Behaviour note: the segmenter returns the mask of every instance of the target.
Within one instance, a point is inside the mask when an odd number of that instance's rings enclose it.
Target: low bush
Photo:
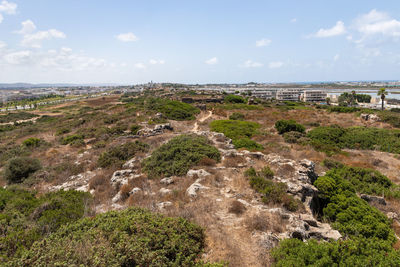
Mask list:
[[[285,132],[283,135],[284,139],[286,143],[299,143],[299,140],[304,137],[305,137],[305,134],[301,132],[295,131],[288,131],[290,132]]]
[[[328,109],[329,112],[344,113],[351,113],[360,111],[362,109],[355,107],[339,106],[329,106]]]
[[[243,148],[245,148],[249,150],[262,150],[263,148],[263,146],[255,141],[248,138],[239,138],[241,139],[237,139],[233,140],[233,143],[236,149]]]
[[[41,167],[40,160],[27,157],[15,157],[17,158],[10,159],[4,168],[4,176],[6,180],[10,183],[19,183],[21,182],[32,174],[42,168]]]
[[[116,146],[110,148],[105,152],[101,154],[99,158],[97,163],[99,167],[105,168],[114,165],[121,167],[124,161],[128,160],[133,157],[136,153],[141,152],[146,152],[149,147],[148,145],[139,141],[128,143],[122,145]]]
[[[11,187],[6,189],[0,188],[0,217],[2,234],[0,236],[0,265],[8,261],[21,256],[36,241],[41,239],[51,233],[54,232],[63,225],[83,217],[86,213],[90,211],[90,194],[72,190],[68,191],[61,191],[50,193],[37,197],[34,193],[14,187]],[[28,266],[25,264],[18,264],[16,265],[10,264],[10,266]]]
[[[136,135],[141,128],[141,127],[142,126],[138,125],[134,124],[136,125],[132,125],[130,128],[131,133],[134,135]]]
[[[275,124],[275,128],[276,128],[279,134],[283,134],[287,132],[294,131],[302,133],[306,132],[305,131],[305,127],[302,125],[295,122],[297,121],[291,120],[278,120]]]
[[[233,214],[239,215],[243,214],[246,210],[246,206],[241,202],[237,200],[233,200],[230,205],[230,206],[228,210],[231,213],[235,213]]]
[[[357,127],[344,128],[334,125],[332,126],[317,127],[311,130],[307,133],[307,137],[310,138],[310,143],[315,149],[329,153],[335,153],[344,148],[356,149],[377,150],[395,153],[400,153],[400,130],[394,130],[377,128]]]
[[[246,121],[234,120],[217,120],[210,123],[210,127],[212,131],[224,133],[225,136],[232,139],[235,146],[235,148],[246,148],[252,150],[259,150],[263,149],[262,145],[261,145],[254,141],[250,139],[253,135],[257,133],[257,130],[261,127],[258,123]]]
[[[285,183],[277,182],[272,181],[273,173],[270,169],[262,169],[259,173],[253,168],[249,168],[251,169],[246,170],[245,174],[249,179],[250,184],[253,189],[262,194],[263,203],[282,204],[288,211],[296,211],[303,207],[302,203],[298,200],[296,200],[293,196],[286,193],[287,189],[287,185]]]
[[[24,140],[22,144],[27,147],[32,148],[39,147],[42,143],[43,145],[44,141],[38,138],[32,137],[31,138],[27,138],[29,139]]]
[[[328,159],[324,159],[322,163],[323,163],[323,166],[327,167],[329,169],[337,168],[341,168],[345,166],[344,164],[338,161],[336,161],[332,159],[326,158]]]
[[[86,218],[67,225],[43,240],[34,244],[21,258],[14,261],[15,266],[42,266],[46,265],[57,266],[194,266],[204,246],[205,236],[201,228],[181,218],[169,218],[137,208],[130,208],[120,212],[112,211],[98,215],[94,218]]]
[[[61,138],[60,143],[63,145],[72,144],[70,145],[82,143],[84,138],[84,135],[80,134],[75,134],[71,135]]]
[[[393,109],[390,111],[383,111],[379,112],[379,117],[382,122],[384,122],[388,123],[394,127],[399,128],[400,128],[400,114],[397,113],[392,111]]]
[[[236,112],[232,113],[229,117],[229,120],[239,120],[243,121],[245,118],[243,114],[241,113]]]
[[[171,176],[174,175],[180,176],[185,175],[190,168],[196,165],[204,158],[212,159],[219,163],[221,157],[219,151],[214,147],[210,145],[208,140],[204,137],[195,135],[182,135],[171,139],[168,143],[164,144],[154,151],[150,157],[144,160],[142,164],[149,177]]]
[[[224,98],[224,102],[227,103],[233,103],[240,104],[247,103],[246,99],[240,96],[236,95],[226,95]]]
[[[400,261],[400,252],[395,250],[388,242],[376,239],[357,238],[351,240],[328,242],[319,242],[312,240],[306,242],[296,239],[287,239],[280,242],[279,246],[272,251],[272,256],[275,262],[275,266],[279,267],[294,266],[355,266],[397,266]]]

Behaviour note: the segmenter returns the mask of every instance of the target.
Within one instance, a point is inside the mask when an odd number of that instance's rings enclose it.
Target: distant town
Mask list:
[[[318,103],[324,104],[328,101],[331,105],[337,105],[339,101],[339,96],[343,93],[350,93],[365,94],[371,96],[370,103],[359,103],[360,106],[371,108],[380,108],[381,99],[377,95],[378,89],[384,87],[389,92],[389,96],[385,99],[385,103],[388,108],[400,107],[400,81],[389,81],[369,82],[355,81],[353,82],[309,83],[295,83],[291,84],[275,83],[276,84],[262,83],[232,84],[186,84],[164,83],[156,83],[150,82],[145,84],[129,85],[96,85],[87,86],[71,85],[44,85],[22,84],[0,84],[0,111],[5,111],[31,109],[41,105],[54,104],[81,99],[109,95],[162,89],[177,90],[191,90],[200,94],[204,92],[208,93],[213,92],[219,94],[223,93],[244,95],[254,98],[267,99],[281,101],[300,101]]]

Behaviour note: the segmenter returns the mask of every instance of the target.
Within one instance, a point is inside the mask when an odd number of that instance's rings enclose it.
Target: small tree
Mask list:
[[[380,88],[377,94],[377,95],[381,97],[382,102],[381,105],[382,105],[381,108],[383,112],[384,109],[384,101],[387,94],[388,96],[388,93],[385,88]]]
[[[41,169],[41,165],[39,160],[27,157],[18,157],[10,160],[9,161],[5,167],[4,173],[4,177],[11,183],[18,183],[29,177],[29,175],[30,175],[40,169]]]

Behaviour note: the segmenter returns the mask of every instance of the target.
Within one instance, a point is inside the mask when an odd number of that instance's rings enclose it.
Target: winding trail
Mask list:
[[[203,122],[212,116],[212,111],[208,111],[208,114],[207,115],[200,118],[199,119],[198,121],[201,122]],[[198,132],[198,122],[196,121],[192,130],[190,131],[194,132]]]

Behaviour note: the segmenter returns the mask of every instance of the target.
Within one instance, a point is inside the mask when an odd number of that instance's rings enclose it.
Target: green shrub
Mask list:
[[[10,159],[4,169],[4,176],[6,180],[10,183],[19,183],[41,168],[40,160],[27,157],[18,157],[16,158]]]
[[[19,259],[13,262],[16,266],[42,266],[46,265],[57,266],[194,266],[196,261],[203,249],[205,237],[201,228],[181,218],[169,218],[137,208],[130,208],[120,212],[112,211],[98,215],[94,218],[86,218],[67,225],[43,240],[34,244],[29,251]]]
[[[261,193],[263,202],[269,204],[282,204],[287,210],[292,211],[296,211],[302,207],[302,203],[298,200],[294,199],[293,196],[286,193],[287,189],[287,185],[285,183],[275,182],[271,180],[274,174],[268,167],[264,167],[260,172],[256,172],[254,168],[251,168],[245,171],[245,176],[249,178],[250,186],[259,193]]]
[[[245,148],[249,150],[262,150],[263,148],[264,147],[260,144],[248,138],[239,138],[241,139],[237,139],[233,140],[233,143],[236,149],[243,148]]]
[[[388,123],[394,127],[399,128],[400,128],[400,114],[393,112],[393,108],[391,111],[383,111],[379,112],[379,117],[382,122],[384,122]]]
[[[132,125],[130,128],[131,133],[134,135],[136,135],[141,128],[141,127],[142,126],[138,125],[134,124],[136,125]]]
[[[285,132],[283,135],[285,142],[290,143],[298,143],[301,138],[305,137],[305,134],[301,132],[295,131],[288,131],[290,132]]]
[[[344,164],[338,161],[336,161],[328,158],[323,160],[323,165],[329,169],[337,168],[341,168],[344,167]]]
[[[240,96],[234,95],[226,95],[224,98],[224,102],[227,103],[233,103],[240,104],[247,103],[246,99]]]
[[[257,130],[261,127],[258,123],[246,121],[228,120],[216,120],[211,122],[210,126],[212,131],[224,133],[225,136],[232,139],[237,139],[245,137],[250,138],[255,134],[257,133]]]
[[[277,267],[296,266],[302,267],[309,266],[355,266],[359,267],[370,266],[397,266],[400,261],[400,252],[393,249],[390,243],[376,239],[357,238],[344,241],[320,242],[313,240],[305,242],[297,239],[287,239],[280,242],[279,246],[272,251],[272,256]]]
[[[307,137],[311,139],[310,143],[316,150],[327,152],[337,152],[344,148],[356,149],[377,150],[395,153],[400,153],[400,130],[393,130],[377,128],[357,127],[344,128],[333,125],[335,126],[318,127],[311,130],[307,133]]]
[[[283,134],[287,132],[294,131],[302,133],[306,132],[305,131],[305,127],[302,125],[295,122],[297,121],[291,120],[278,120],[275,124],[275,128],[276,128],[279,134]]]
[[[23,145],[27,147],[32,148],[39,147],[43,142],[44,141],[38,138],[30,137],[32,138],[29,138],[23,141]]]
[[[233,113],[229,116],[230,121],[231,120],[239,120],[243,121],[245,118],[243,114],[241,113],[235,112]]]
[[[329,106],[328,109],[329,112],[344,113],[351,113],[360,111],[362,109],[355,107],[339,106]]]
[[[56,136],[62,135],[70,132],[70,129],[66,128],[60,128],[62,129],[58,129],[56,132]]]
[[[6,189],[0,188],[0,217],[2,233],[0,236],[0,264],[17,257],[21,256],[25,250],[29,249],[34,242],[57,230],[60,226],[76,220],[83,217],[85,213],[90,212],[90,194],[72,190],[68,191],[61,191],[50,193],[37,197],[34,193],[14,187],[11,187]],[[27,266],[24,264],[19,264],[13,266]]]
[[[97,163],[99,167],[105,168],[114,165],[122,166],[123,162],[133,157],[136,153],[141,152],[146,152],[149,147],[148,145],[139,141],[128,143],[121,145],[112,147],[102,154],[100,156]]]
[[[78,144],[84,141],[84,136],[81,134],[74,134],[61,138],[60,144],[61,143],[62,145],[73,144]]]
[[[204,158],[212,159],[219,163],[221,157],[219,151],[215,147],[211,146],[205,137],[194,135],[182,135],[173,138],[168,143],[164,144],[154,151],[151,156],[143,161],[142,165],[150,177],[170,176],[174,175],[181,176],[186,174],[189,169],[199,163]]]

